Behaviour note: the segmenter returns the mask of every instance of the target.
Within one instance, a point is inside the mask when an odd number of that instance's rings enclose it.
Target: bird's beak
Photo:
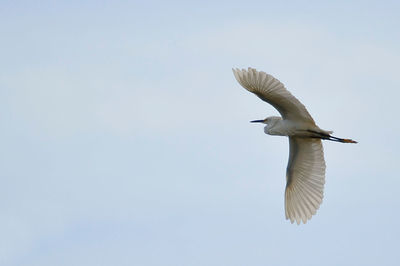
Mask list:
[[[264,120],[252,120],[254,121],[249,121],[252,123],[264,123]]]

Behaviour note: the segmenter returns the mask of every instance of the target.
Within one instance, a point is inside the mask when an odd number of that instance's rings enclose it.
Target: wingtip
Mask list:
[[[233,67],[232,70],[234,72],[246,72],[253,71],[257,71],[255,68],[249,67],[247,69],[245,68],[239,69],[241,68]]]
[[[248,71],[257,72],[257,70],[255,68],[249,67],[248,66]]]

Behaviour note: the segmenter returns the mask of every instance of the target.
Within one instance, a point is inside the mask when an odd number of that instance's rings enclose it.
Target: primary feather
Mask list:
[[[298,225],[302,220],[304,224],[314,215],[322,202],[323,198],[323,193],[325,181],[325,163],[322,143],[320,139],[289,137],[289,144],[290,148],[288,166],[287,165],[286,179],[287,181],[285,193],[285,209],[286,219],[290,219],[292,223],[296,221]]]

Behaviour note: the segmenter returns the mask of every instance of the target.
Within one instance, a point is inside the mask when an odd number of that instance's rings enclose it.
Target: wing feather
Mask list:
[[[325,181],[325,163],[322,143],[320,139],[289,137],[290,151],[289,156],[289,160],[287,168],[287,181],[285,193],[285,209],[286,219],[290,219],[292,223],[296,221],[299,225],[301,221],[305,223],[315,214],[323,200],[323,193]]]
[[[233,69],[233,72],[237,80],[244,88],[253,93],[276,108],[284,119],[296,121],[306,121],[315,124],[313,119],[303,104],[288,91],[281,82],[270,75],[266,73],[249,67],[248,70]]]

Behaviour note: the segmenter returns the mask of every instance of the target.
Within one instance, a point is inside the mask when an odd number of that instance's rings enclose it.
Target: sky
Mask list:
[[[399,260],[400,216],[398,161],[400,154],[398,114],[400,45],[400,4],[396,1],[24,1],[3,1],[0,10],[0,139],[0,264],[5,266],[178,265],[397,265]],[[243,68],[252,67],[274,75],[303,103],[321,128],[334,131],[336,136],[355,139],[358,145],[324,142],[325,157],[327,165],[324,201],[315,216],[306,225],[291,224],[284,216],[285,171],[288,157],[287,138],[264,135],[262,126],[248,123],[252,120],[279,114],[273,108],[242,88],[236,81],[231,71],[233,67]]]

